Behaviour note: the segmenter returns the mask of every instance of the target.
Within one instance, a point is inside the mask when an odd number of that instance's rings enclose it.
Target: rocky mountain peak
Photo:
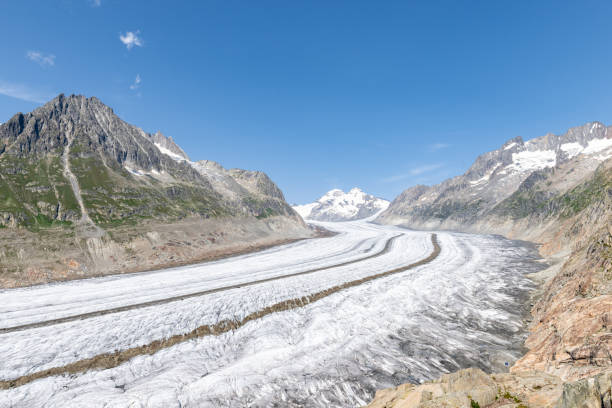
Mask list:
[[[505,151],[506,150],[516,149],[517,148],[524,145],[524,142],[522,137],[521,136],[517,136],[511,139],[510,139],[503,144],[501,148]]]
[[[97,114],[114,115],[113,110],[95,97],[86,97],[83,95],[77,95],[73,94],[68,96],[60,93],[58,96],[32,112],[33,116],[39,114],[43,116],[47,114],[51,118],[57,115],[66,115],[75,121],[88,119],[93,117]]]
[[[112,109],[95,97],[86,97],[82,95],[68,95],[61,94],[49,102],[29,113],[16,115],[4,125],[0,126],[0,153],[7,153],[17,157],[40,158],[50,155],[62,155],[68,146],[72,154],[88,160],[95,160],[106,167],[125,168],[135,174],[159,174],[164,173],[168,176],[188,180],[195,181],[199,178],[197,172],[189,166],[175,161],[164,152],[184,159],[188,156],[170,139],[159,133],[149,134],[119,118]]]
[[[253,193],[273,197],[284,201],[284,196],[282,192],[270,178],[265,173],[258,171],[253,171],[233,168],[229,170],[230,175],[241,185],[249,191]]]
[[[0,191],[16,192],[5,212],[7,221],[3,222],[3,207],[0,202],[0,225],[31,225],[40,215],[37,205],[44,202],[46,218],[73,221],[88,212],[94,223],[120,222],[130,217],[133,221],[148,217],[182,217],[196,215],[206,217],[221,215],[248,215],[260,217],[295,214],[285,202],[281,191],[264,173],[241,170],[226,170],[217,164],[192,162],[184,151],[172,139],[159,132],[152,134],[124,121],[97,98],[62,94],[30,113],[14,115],[7,123],[0,125],[0,175],[28,175],[14,180],[0,179]],[[44,196],[30,193],[32,189],[44,191]],[[22,185],[27,178],[27,187]]]
[[[225,169],[220,163],[210,160],[201,160],[196,162],[198,166],[200,166],[205,169],[213,169],[219,171],[225,171]]]
[[[190,160],[188,156],[174,141],[170,136],[167,137],[158,131],[154,134],[150,134],[148,135],[151,140],[158,148],[164,149],[186,160]]]

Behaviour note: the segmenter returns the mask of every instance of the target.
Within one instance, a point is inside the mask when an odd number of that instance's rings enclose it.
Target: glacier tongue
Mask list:
[[[73,406],[153,407],[284,406],[362,406],[372,398],[375,390],[408,381],[422,381],[462,367],[477,366],[486,370],[497,369],[521,356],[522,303],[532,283],[523,275],[540,267],[534,261],[535,249],[499,237],[440,232],[438,238],[443,251],[432,263],[340,292],[301,308],[271,314],[253,321],[232,332],[190,340],[149,355],[140,355],[117,367],[78,374],[44,378],[13,389],[0,391],[0,407]],[[90,308],[97,302],[131,302],[135,296],[146,298],[203,286],[227,284],[247,278],[272,276],[297,271],[309,258],[312,265],[332,265],[378,250],[389,237],[403,233],[384,256],[303,276],[246,287],[207,296],[51,326],[0,335],[0,360],[6,362],[2,377],[58,366],[96,353],[138,345],[229,316],[242,316],[283,298],[310,293],[333,284],[379,272],[421,259],[431,251],[430,234],[359,221],[342,223],[319,223],[340,233],[330,238],[306,241],[243,257],[170,270],[0,292],[3,326],[45,318],[38,310],[51,315],[75,312],[75,308]]]

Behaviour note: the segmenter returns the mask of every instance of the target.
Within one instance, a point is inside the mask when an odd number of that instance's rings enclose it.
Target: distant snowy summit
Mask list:
[[[307,220],[328,221],[346,221],[366,218],[386,209],[390,203],[389,201],[373,196],[364,192],[358,188],[354,188],[346,193],[339,189],[335,189],[331,190],[325,194],[317,201],[309,204],[294,206],[294,210],[299,213],[302,218]]]

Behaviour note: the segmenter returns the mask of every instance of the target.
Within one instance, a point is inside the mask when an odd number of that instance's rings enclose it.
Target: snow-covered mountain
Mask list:
[[[509,140],[498,149],[481,155],[465,173],[433,186],[418,185],[407,189],[396,198],[377,220],[382,223],[401,224],[420,229],[445,229],[478,231],[477,224],[488,220],[492,223],[499,223],[498,218],[535,204],[533,198],[517,202],[516,194],[532,189],[536,181],[554,176],[558,179],[548,181],[545,185],[538,186],[538,194],[544,198],[565,191],[581,182],[592,174],[599,165],[612,157],[612,127],[607,127],[598,122],[591,122],[579,127],[572,128],[562,135],[549,134],[524,142],[520,136]],[[547,208],[548,204],[542,201],[541,205]]]
[[[386,209],[390,205],[389,201],[373,196],[364,192],[358,188],[354,188],[346,193],[339,189],[330,190],[315,202],[303,205],[293,206],[294,210],[300,214],[304,219],[322,221],[346,221],[366,218]]]

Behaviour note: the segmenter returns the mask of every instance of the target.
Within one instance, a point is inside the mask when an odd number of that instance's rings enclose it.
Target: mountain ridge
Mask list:
[[[233,215],[240,213],[257,216],[272,212],[291,216],[295,215],[269,177],[260,172],[249,172],[245,170],[226,171],[227,176],[243,181],[252,178],[258,178],[259,182],[246,188],[237,181],[232,195],[224,195],[225,191],[216,191],[211,182],[211,177],[193,164],[185,153],[171,138],[167,138],[159,132],[150,134],[119,119],[112,110],[95,97],[90,98],[74,95],[68,97],[60,95],[53,100],[28,114],[19,113],[0,127],[0,157],[8,161],[14,158],[29,160],[61,156],[68,149],[70,167],[76,172],[79,183],[85,186],[83,196],[95,222],[99,224],[129,219],[133,214],[120,213],[116,218],[109,214],[107,208],[98,212],[95,200],[104,200],[103,194],[139,201],[141,216],[158,216],[181,217],[199,214],[204,216]],[[153,195],[170,209],[170,215],[160,209],[148,208],[143,199],[116,188],[117,183],[126,185],[126,189],[140,189],[143,196]],[[27,224],[27,220],[36,217],[33,201],[14,216],[12,224]],[[88,176],[96,181],[96,188],[108,190],[101,194],[95,194],[87,180]],[[60,221],[75,222],[78,218],[75,213],[59,217]],[[176,204],[176,197],[192,201],[181,206]],[[75,205],[64,205],[76,213],[83,209]],[[67,201],[73,204],[75,197],[69,197]],[[66,194],[71,195],[68,188]]]
[[[612,130],[599,122],[590,122],[585,125],[569,129],[565,134],[557,136],[550,134],[524,142],[519,136],[504,143],[501,148],[479,155],[464,174],[446,180],[434,186],[426,186],[418,185],[404,190],[378,218],[379,222],[392,224],[397,223],[420,229],[439,229],[479,231],[479,222],[488,215],[493,208],[509,197],[535,172],[544,172],[548,169],[571,166],[573,160],[574,172],[569,179],[575,183],[592,173],[600,163],[612,157]]]

